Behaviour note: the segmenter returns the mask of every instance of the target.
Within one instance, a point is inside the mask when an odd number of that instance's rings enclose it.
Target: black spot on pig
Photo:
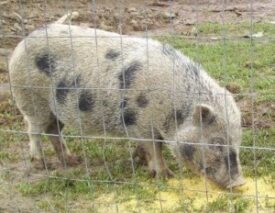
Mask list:
[[[121,53],[113,49],[111,49],[106,53],[105,57],[106,59],[115,60],[120,54]]]
[[[122,100],[121,98],[120,107],[122,109],[124,109],[127,105],[128,99],[127,98],[123,98]]]
[[[41,72],[43,72],[48,76],[49,76],[55,71],[56,65],[56,56],[51,53],[47,52],[36,56],[35,59],[35,63],[38,68]]]
[[[64,80],[63,80],[59,82],[56,88],[56,98],[58,103],[63,104],[65,103],[67,95],[69,91],[68,85],[66,84]]]
[[[145,95],[142,93],[137,97],[136,101],[138,106],[142,108],[145,108],[148,104],[149,102]]]
[[[170,112],[166,118],[165,122],[164,123],[164,127],[167,132],[170,128],[176,128],[176,123],[178,127],[180,125],[185,121],[185,120],[188,114],[187,111],[183,111],[183,110],[178,109],[176,110],[176,114],[175,116],[175,111],[173,110]],[[177,120],[177,124],[176,122]]]
[[[193,158],[193,157],[195,150],[194,146],[189,144],[184,144],[184,145],[180,147],[180,151],[182,156],[186,159],[191,161]]]
[[[224,159],[227,169],[229,170],[230,167],[230,174],[232,178],[234,175],[234,174],[238,173],[237,157],[236,152],[235,152],[231,150],[230,149],[229,155],[224,157]]]
[[[79,109],[84,112],[91,111],[92,111],[94,104],[94,100],[92,94],[87,91],[84,91],[80,94],[79,99]]]
[[[124,122],[126,126],[135,124],[136,122],[136,114],[133,110],[129,109],[125,109],[127,110],[123,110],[123,116],[120,117],[125,120],[124,121]],[[123,123],[123,120],[122,121]]]
[[[136,71],[140,70],[142,66],[142,64],[141,63],[137,61],[133,61],[133,62],[123,68],[121,73],[120,74],[118,78],[119,78],[120,84],[120,89],[129,88],[131,84],[134,79]]]
[[[70,91],[71,90],[75,89],[79,87],[81,78],[79,74],[78,76],[69,82],[65,80],[65,78],[58,83],[56,89],[56,98],[58,103],[63,104],[65,103],[66,99],[67,96]]]

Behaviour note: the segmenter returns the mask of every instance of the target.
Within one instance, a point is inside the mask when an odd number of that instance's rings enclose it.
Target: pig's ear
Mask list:
[[[204,104],[200,104],[196,106],[193,113],[193,124],[197,126],[200,126],[201,124],[205,125],[209,125],[213,123],[214,122],[216,117],[214,111],[213,113],[213,109],[209,106]]]

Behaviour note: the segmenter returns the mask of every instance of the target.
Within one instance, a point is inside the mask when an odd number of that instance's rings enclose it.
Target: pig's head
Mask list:
[[[177,136],[180,143],[175,147],[175,152],[179,159],[183,161],[184,165],[188,166],[192,170],[202,175],[204,175],[209,179],[221,186],[229,188],[241,185],[245,182],[242,174],[239,157],[239,148],[237,147],[241,142],[241,124],[239,111],[233,111],[231,116],[235,116],[235,118],[231,118],[227,120],[217,112],[214,111],[209,105],[200,104],[195,107],[190,123],[179,128]]]

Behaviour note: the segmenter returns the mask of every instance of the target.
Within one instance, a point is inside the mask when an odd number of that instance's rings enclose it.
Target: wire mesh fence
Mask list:
[[[0,202],[0,212],[248,212],[273,212],[275,208],[275,167],[274,62],[275,4],[271,1],[181,1],[167,0],[145,1],[141,0],[97,1],[48,1],[9,0],[0,2],[1,85],[0,102]]]

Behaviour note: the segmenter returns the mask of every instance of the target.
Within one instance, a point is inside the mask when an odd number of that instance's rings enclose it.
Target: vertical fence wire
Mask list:
[[[199,26],[200,22],[199,17],[199,12],[201,12],[201,10],[199,8],[199,1],[197,0],[195,2],[195,18],[196,16],[195,23],[196,30],[195,43],[195,47],[196,52],[195,59],[196,60],[200,63],[199,48],[200,37],[199,30]],[[198,73],[199,78],[198,83],[198,96],[196,100],[199,104],[200,103],[203,101],[202,97],[203,89],[201,86],[201,70],[199,70]],[[203,130],[204,132],[203,125],[202,114],[202,110],[199,111],[200,115],[199,120],[200,118],[199,133],[199,142],[202,142],[202,144],[206,144],[205,143],[203,139]],[[204,175],[205,199],[206,197],[206,209],[208,208],[209,202],[208,182],[207,181],[206,175]],[[204,173],[206,174],[207,165],[205,153],[205,149],[202,148],[206,146],[201,146],[198,148],[202,150],[202,164]],[[194,96],[195,95],[191,93],[191,95],[193,95]]]
[[[227,32],[226,30],[225,13],[227,2],[224,0],[222,2],[222,12],[221,14],[222,30],[221,34],[222,38],[223,53],[222,60],[222,65],[223,79],[226,81],[224,82],[228,82],[227,63],[227,46],[226,46],[228,41],[226,36]],[[226,127],[228,133],[229,131],[229,123],[228,110],[227,99],[226,97],[228,94],[226,90],[224,90],[224,103],[225,113],[224,117],[226,118]],[[230,150],[229,145],[227,148],[227,153],[228,159],[226,163],[228,164],[229,181],[230,183],[232,182],[231,171],[231,165],[229,155],[230,157]],[[228,211],[231,212],[233,211],[232,204],[232,187],[230,187],[230,191],[229,195],[227,199],[229,201],[228,204]],[[228,146],[229,144],[230,146],[229,136],[227,133],[226,138],[226,142]]]
[[[173,98],[173,107],[175,122],[175,128],[176,132],[175,137],[177,149],[181,148],[180,147],[179,141],[180,141],[178,134],[178,122],[176,105],[175,101],[178,94],[176,96],[175,79],[175,58],[173,58],[173,71],[172,69],[173,75],[173,92],[172,90],[173,95],[172,100]],[[169,34],[168,36],[176,36],[176,33],[174,29],[174,25],[172,17],[173,12],[173,8],[174,4],[172,0],[170,0],[168,1],[169,5],[168,12],[170,13],[169,22],[169,26],[167,27],[170,27]],[[179,181],[179,187],[180,201],[183,202],[183,200],[185,197],[184,192],[185,188],[182,181]],[[178,163],[179,173],[179,180],[183,180],[184,179],[183,168],[183,163],[179,160],[176,162]],[[184,94],[186,98],[188,95],[188,94]]]
[[[250,24],[249,28],[250,38],[250,48],[249,52],[250,68],[250,76],[249,89],[251,100],[251,106],[252,124],[251,122],[252,127],[253,153],[254,175],[255,195],[254,200],[255,198],[255,212],[259,212],[258,188],[257,169],[257,165],[256,148],[255,150],[256,144],[256,133],[257,135],[255,124],[255,90],[255,74],[253,64],[254,56],[253,51],[254,53],[254,43],[255,43],[253,39],[254,27],[254,0],[250,0],[249,2],[250,16]]]

